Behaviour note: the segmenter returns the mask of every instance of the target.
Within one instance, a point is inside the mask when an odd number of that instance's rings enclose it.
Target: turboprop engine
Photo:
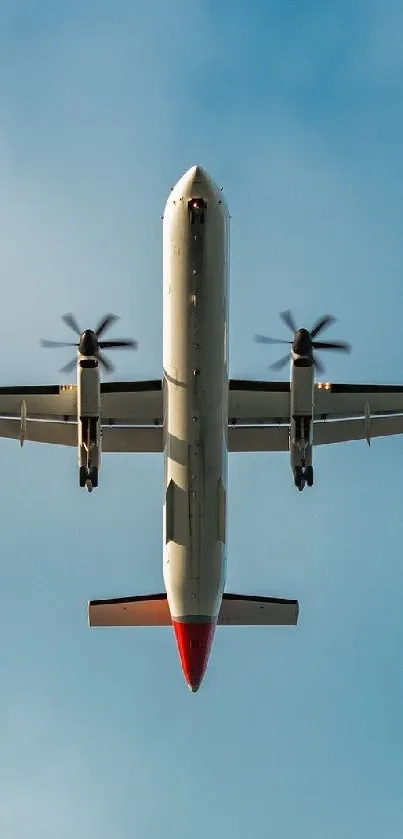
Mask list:
[[[62,316],[62,320],[77,334],[78,342],[56,342],[42,339],[42,347],[77,347],[77,355],[62,368],[60,372],[69,373],[77,366],[77,436],[79,479],[79,487],[86,487],[89,491],[98,486],[98,475],[101,458],[101,399],[100,366],[108,373],[113,372],[114,367],[104,355],[102,350],[123,348],[138,349],[137,341],[131,339],[109,340],[101,340],[103,333],[119,318],[115,315],[108,314],[102,318],[95,330],[89,329],[81,331],[74,316],[70,313]]]

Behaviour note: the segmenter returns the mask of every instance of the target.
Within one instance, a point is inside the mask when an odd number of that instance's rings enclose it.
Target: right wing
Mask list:
[[[314,420],[333,420],[361,418],[368,410],[371,417],[403,414],[403,385],[380,385],[325,383],[320,382],[315,384],[314,393]],[[289,424],[291,411],[290,382],[242,380],[230,379],[229,386],[228,419],[229,426],[252,425],[274,425]]]
[[[365,439],[370,443],[371,438],[403,434],[403,385],[375,385],[316,383],[314,391],[313,442],[314,446]],[[249,380],[230,380],[229,387],[228,420],[228,448],[230,452],[289,451],[290,416],[290,382],[255,381]]]

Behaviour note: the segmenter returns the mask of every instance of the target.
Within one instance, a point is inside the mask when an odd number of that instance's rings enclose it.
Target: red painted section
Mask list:
[[[196,692],[199,688],[206,670],[216,626],[216,620],[209,622],[191,623],[172,620],[172,624],[174,629],[183,672],[188,685],[193,692]]]

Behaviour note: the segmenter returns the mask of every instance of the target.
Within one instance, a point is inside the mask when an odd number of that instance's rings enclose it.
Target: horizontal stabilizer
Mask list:
[[[171,625],[171,618],[166,593],[159,594],[103,600],[93,600],[88,603],[88,618],[90,626],[166,626]],[[245,596],[233,594],[224,594],[218,618],[218,625],[275,625],[280,626],[297,624],[299,607],[298,601],[256,596]]]
[[[259,596],[246,596],[234,594],[224,594],[218,620],[218,625],[275,625],[279,626],[290,625],[297,626],[299,610],[298,600],[289,600]]]
[[[167,626],[172,624],[166,594],[160,594],[104,600],[93,600],[88,603],[88,618],[90,626]]]

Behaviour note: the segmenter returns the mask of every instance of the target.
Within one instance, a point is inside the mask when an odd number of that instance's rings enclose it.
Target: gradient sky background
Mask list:
[[[105,456],[99,490],[90,496],[78,489],[75,451],[1,441],[0,694],[0,834],[8,839],[160,839],[248,839],[380,839],[403,838],[403,440],[398,438],[319,449],[315,454],[316,486],[300,495],[295,491],[286,454],[230,456],[228,591],[300,598],[299,628],[218,629],[207,675],[199,694],[191,695],[183,681],[171,630],[88,630],[86,620],[87,599],[162,591],[162,459],[156,456]],[[403,111],[403,6],[389,0],[341,0],[337,3],[221,0],[86,1],[5,0],[0,7],[0,272],[2,280],[2,384],[59,382],[58,368],[69,359],[68,351],[42,351],[38,339],[68,337],[59,315],[71,309],[85,328],[110,309],[123,317],[113,334],[139,338],[139,354],[115,353],[118,379],[159,377],[162,363],[162,230],[160,218],[170,188],[191,165],[199,162],[224,188],[231,214],[231,376],[266,378],[278,351],[253,344],[254,332],[286,335],[277,313],[290,306],[302,326],[329,310],[340,319],[328,335],[353,342],[352,357],[327,355],[327,377],[341,382],[403,382]]]

